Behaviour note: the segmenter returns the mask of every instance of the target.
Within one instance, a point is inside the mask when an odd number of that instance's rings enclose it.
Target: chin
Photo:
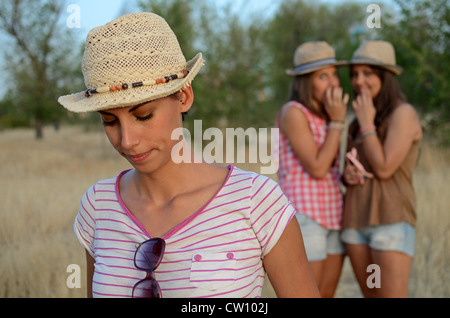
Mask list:
[[[168,160],[161,161],[155,160],[155,159],[144,162],[138,164],[130,162],[134,169],[139,172],[145,174],[154,174],[154,173],[162,171],[175,164],[171,159],[170,156]]]

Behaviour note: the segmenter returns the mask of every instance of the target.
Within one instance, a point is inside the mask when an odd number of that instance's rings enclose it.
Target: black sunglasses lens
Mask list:
[[[135,285],[133,289],[133,293],[132,297],[135,298],[162,298],[162,295],[161,290],[159,285],[155,280],[151,278],[151,279],[142,280]]]
[[[141,270],[152,271],[158,266],[160,262],[165,249],[165,242],[161,239],[151,239],[141,244],[136,252],[135,259],[135,266]]]
[[[160,287],[157,281],[155,280],[153,272],[159,265],[165,250],[165,240],[158,238],[153,238],[142,243],[138,248],[135,254],[134,262],[136,267],[147,272],[147,277],[139,282],[133,287],[132,296],[134,298],[161,298],[162,295]]]

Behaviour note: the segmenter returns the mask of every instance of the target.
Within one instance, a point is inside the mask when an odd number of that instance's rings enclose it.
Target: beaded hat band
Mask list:
[[[89,97],[97,93],[104,93],[109,91],[113,92],[115,91],[119,91],[123,89],[127,89],[130,87],[134,88],[144,86],[149,86],[159,84],[167,83],[172,80],[179,79],[186,77],[190,72],[186,70],[178,74],[175,74],[158,79],[145,81],[135,82],[130,84],[124,83],[113,86],[108,87],[108,86],[101,87],[96,89],[87,89],[85,92],[85,97]]]
[[[205,63],[200,52],[193,59],[186,61],[176,36],[164,19],[154,13],[146,12],[138,12],[124,15],[102,26],[92,29],[87,36],[85,50],[83,57],[82,68],[86,90],[78,93],[62,96],[57,101],[67,109],[74,112],[89,112],[136,105],[171,95],[189,85]]]

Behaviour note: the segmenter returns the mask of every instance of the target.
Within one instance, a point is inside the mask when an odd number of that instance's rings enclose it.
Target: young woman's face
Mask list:
[[[131,163],[133,167],[142,172],[151,172],[167,164],[171,159],[171,150],[179,140],[172,140],[171,137],[173,130],[182,126],[181,112],[185,106],[177,99],[170,96],[135,106],[123,107],[99,111],[107,137],[116,150]]]
[[[330,66],[319,70],[312,73],[311,77],[312,93],[313,100],[320,104],[323,104],[323,100],[325,92],[328,88],[337,87],[340,85],[337,69],[335,66]]]
[[[361,88],[365,88],[369,90],[373,99],[379,94],[382,86],[381,80],[379,76],[375,74],[371,67],[367,65],[353,65],[351,69],[351,81],[356,94],[360,94]]]

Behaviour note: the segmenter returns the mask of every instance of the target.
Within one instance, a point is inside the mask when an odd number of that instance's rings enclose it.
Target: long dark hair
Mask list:
[[[312,93],[312,84],[311,77],[312,73],[307,73],[309,74],[299,75],[294,77],[292,81],[288,97],[288,101],[297,101],[303,105],[313,113],[319,117],[324,118],[328,121],[329,120],[328,115],[325,111],[319,111],[315,109],[312,100],[313,100]]]
[[[396,107],[405,102],[408,102],[397,81],[395,74],[385,69],[374,66],[369,66],[376,75],[380,78],[382,85],[380,91],[373,101],[376,111],[376,116],[373,124],[378,127],[386,120]],[[358,121],[357,122],[356,117],[350,125],[349,132],[352,137],[356,137],[356,135],[360,129]]]

